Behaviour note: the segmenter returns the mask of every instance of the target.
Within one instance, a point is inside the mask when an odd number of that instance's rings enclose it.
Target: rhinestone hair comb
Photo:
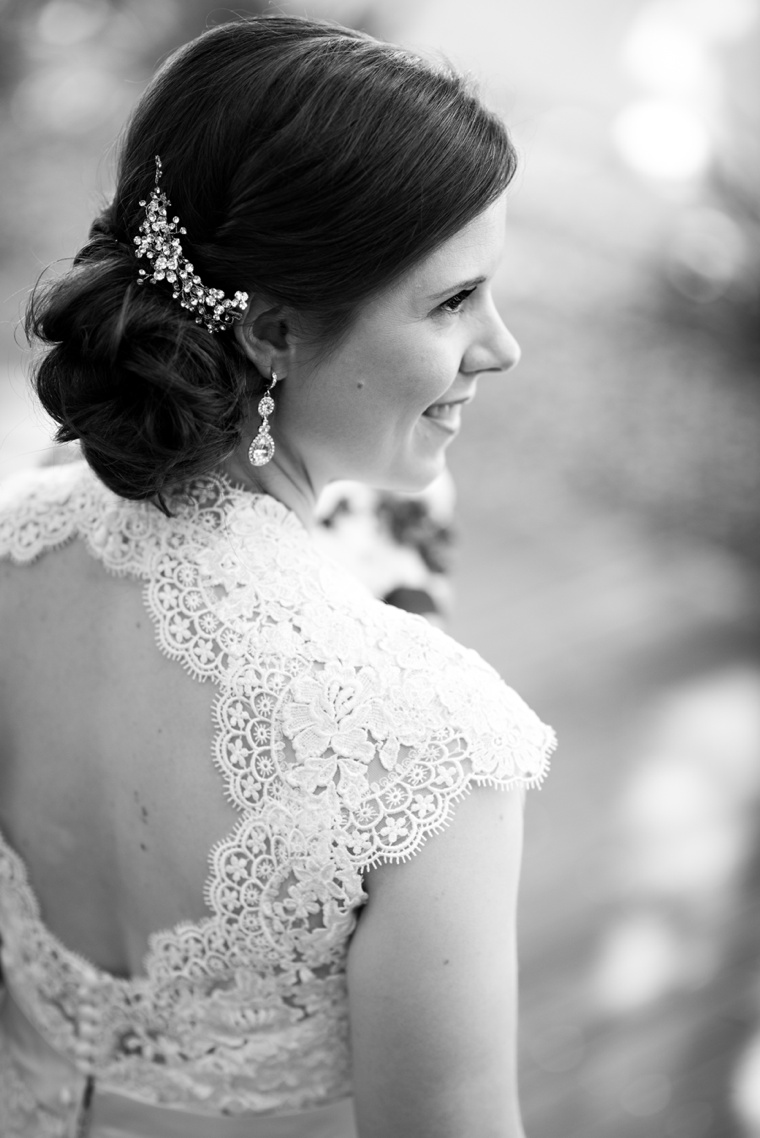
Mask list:
[[[173,298],[179,300],[181,306],[195,314],[195,322],[203,325],[212,333],[222,331],[241,319],[248,302],[248,294],[243,291],[236,291],[233,298],[227,298],[222,290],[205,286],[182,251],[180,236],[187,234],[176,215],[169,219],[170,202],[166,194],[160,187],[162,165],[160,157],[156,155],[155,184],[147,200],[140,200],[139,205],[145,208],[146,215],[139,228],[139,236],[134,238],[137,258],[145,258],[153,263],[149,270],[140,267],[137,281],[139,285],[164,281],[171,285]]]

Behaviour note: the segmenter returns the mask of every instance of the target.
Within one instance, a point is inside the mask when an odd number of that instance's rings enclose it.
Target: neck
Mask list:
[[[240,447],[221,463],[219,469],[235,484],[253,493],[270,495],[294,512],[304,526],[309,530],[315,523],[315,507],[320,488],[313,485],[305,470],[301,469],[278,447],[272,460],[263,467],[252,467],[247,456],[248,444]]]

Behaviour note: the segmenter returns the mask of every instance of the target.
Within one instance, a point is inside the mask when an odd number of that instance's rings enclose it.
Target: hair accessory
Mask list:
[[[274,455],[275,447],[270,432],[268,419],[276,407],[271,394],[279,378],[275,370],[271,369],[271,380],[266,392],[260,400],[258,406],[258,411],[262,419],[260,427],[249,448],[248,457],[252,466],[262,466],[268,463]]]
[[[182,307],[195,313],[196,323],[202,324],[212,333],[222,331],[240,319],[247,306],[248,296],[247,292],[237,291],[232,298],[227,298],[222,290],[205,286],[183,253],[179,236],[187,233],[175,215],[170,221],[166,212],[171,208],[171,203],[159,184],[162,171],[161,158],[156,154],[155,184],[147,201],[142,199],[138,204],[146,209],[146,216],[139,228],[140,236],[135,237],[136,256],[153,262],[151,270],[140,269],[137,283],[141,285],[148,281],[152,284],[164,279],[173,286],[173,299],[178,299]]]

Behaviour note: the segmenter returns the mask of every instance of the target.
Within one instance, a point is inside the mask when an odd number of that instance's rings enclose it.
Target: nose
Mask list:
[[[499,360],[498,370],[506,372],[518,365],[522,352],[519,343],[499,318],[500,333],[496,350],[496,355]]]
[[[481,327],[480,334],[477,339],[468,349],[463,360],[462,369],[465,373],[482,372],[507,372],[517,365],[521,356],[521,349],[516,339],[506,327],[490,297],[485,323]]]

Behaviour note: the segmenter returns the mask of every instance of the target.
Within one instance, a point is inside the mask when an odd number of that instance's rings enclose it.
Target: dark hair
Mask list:
[[[212,335],[172,298],[169,286],[138,287],[134,241],[154,179],[155,154],[163,160],[162,186],[187,232],[182,248],[207,286],[261,293],[299,312],[314,330],[315,343],[334,344],[349,326],[356,308],[447,239],[499,197],[515,172],[515,154],[502,122],[482,105],[459,74],[353,30],[295,17],[265,16],[217,26],[179,50],[159,71],[135,109],[123,143],[114,199],[95,223],[69,274],[33,293],[26,319],[27,335],[53,346],[34,369],[37,391],[45,408],[59,424],[57,441],[81,440],[85,457],[102,480],[122,497],[163,501],[164,492],[184,478],[208,470],[238,445],[250,397],[262,382],[230,332]]]

